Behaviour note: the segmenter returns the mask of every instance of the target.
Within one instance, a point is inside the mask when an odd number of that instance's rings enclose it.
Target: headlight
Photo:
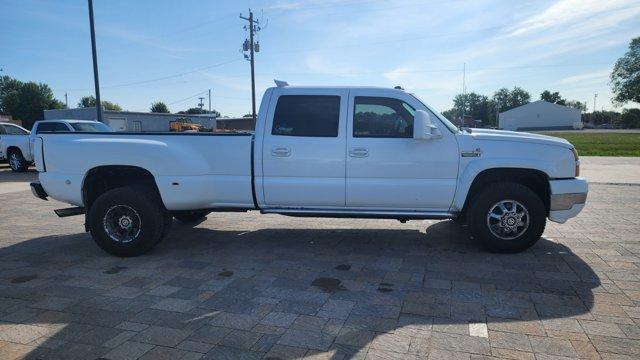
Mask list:
[[[580,163],[579,156],[577,151],[574,146],[571,150],[574,156],[575,162],[575,177],[579,177],[580,173]]]

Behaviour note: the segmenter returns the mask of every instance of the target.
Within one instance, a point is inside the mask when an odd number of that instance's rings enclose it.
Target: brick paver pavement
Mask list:
[[[464,359],[489,357],[527,359],[596,358],[639,359],[640,353],[640,186],[593,185],[585,212],[565,225],[549,223],[544,238],[534,248],[521,254],[499,255],[482,252],[463,228],[451,221],[413,221],[403,225],[396,221],[296,218],[250,213],[213,214],[194,228],[176,223],[171,233],[150,255],[122,260],[103,253],[83,230],[81,217],[59,219],[50,211],[63,204],[37,200],[27,192],[0,194],[0,359],[23,357],[35,358],[176,359],[296,358],[329,359],[355,358],[412,359],[425,358]]]

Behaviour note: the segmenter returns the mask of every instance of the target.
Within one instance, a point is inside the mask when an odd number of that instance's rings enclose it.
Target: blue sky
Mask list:
[[[519,86],[530,92],[535,100],[543,89],[558,91],[567,99],[586,101],[590,111],[593,107],[593,94],[598,92],[597,109],[612,109],[608,76],[615,60],[624,54],[631,39],[640,35],[640,0],[556,0],[541,1],[479,0],[388,1],[378,0],[183,1],[159,0],[152,1],[94,0],[102,99],[113,101],[132,111],[147,111],[152,101],[164,101],[173,112],[196,106],[199,96],[206,96],[206,89],[212,89],[212,106],[224,115],[237,116],[250,112],[249,65],[239,50],[246,35],[239,14],[251,7],[265,26],[258,36],[262,51],[256,55],[257,91],[259,96],[277,77],[295,85],[364,85],[387,86],[401,85],[441,111],[451,108],[453,96],[462,91],[462,69],[465,62],[467,90],[491,95],[497,88]],[[86,0],[0,0],[0,74],[49,84],[59,100],[68,92],[70,108],[74,106],[80,97],[93,93],[93,85],[87,4]]]

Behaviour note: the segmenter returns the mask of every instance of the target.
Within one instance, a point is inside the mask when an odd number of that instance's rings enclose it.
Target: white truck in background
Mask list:
[[[533,245],[543,233],[546,221],[564,222],[581,211],[587,198],[587,182],[579,176],[579,159],[574,147],[565,140],[536,134],[477,129],[460,129],[411,94],[399,89],[364,87],[294,87],[281,84],[264,92],[254,133],[40,133],[35,138],[34,153],[40,181],[31,184],[33,193],[42,200],[51,197],[75,206],[57,211],[59,216],[85,214],[85,226],[102,249],[116,256],[135,256],[149,251],[168,232],[173,217],[183,221],[195,221],[214,211],[258,211],[294,216],[388,218],[403,221],[415,219],[464,219],[476,237],[489,250],[503,252],[522,251]]]
[[[8,160],[11,169],[16,172],[26,171],[28,167],[29,163],[23,155],[30,155],[29,146],[29,139],[30,131],[20,126],[6,122],[0,122],[0,160]]]
[[[11,123],[0,123],[0,160],[8,160],[11,169],[16,172],[25,172],[34,161],[32,151],[36,136],[41,132],[109,132],[113,131],[106,125],[97,121],[85,120],[69,120],[62,119],[58,120],[46,120],[36,121],[33,126],[31,131]]]

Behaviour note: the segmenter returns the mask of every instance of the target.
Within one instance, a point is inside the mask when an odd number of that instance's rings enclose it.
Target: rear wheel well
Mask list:
[[[9,146],[6,152],[8,156],[10,154],[15,151],[21,152],[19,153],[22,154],[22,152],[20,148],[16,146]]]
[[[102,194],[112,189],[125,186],[141,185],[148,189],[156,196],[161,199],[157,185],[153,176],[148,170],[139,167],[118,165],[116,166],[102,166],[94,168],[88,171],[83,182],[82,191],[83,204],[87,213],[94,201]]]
[[[485,170],[476,176],[468,192],[462,212],[462,216],[466,215],[466,211],[469,203],[478,192],[489,184],[500,182],[514,182],[526,186],[539,196],[544,204],[547,216],[549,212],[550,193],[549,180],[548,175],[541,171],[532,169],[512,168],[495,168]]]

